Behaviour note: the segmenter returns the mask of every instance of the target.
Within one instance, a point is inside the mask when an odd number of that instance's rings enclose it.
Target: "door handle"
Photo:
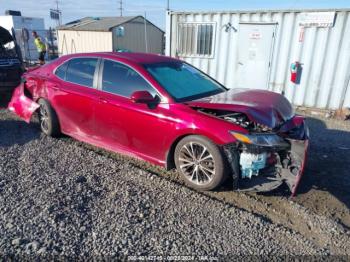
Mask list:
[[[100,97],[99,98],[100,103],[102,103],[107,104],[108,102],[108,100],[104,98]]]
[[[53,85],[52,88],[54,91],[59,91],[60,90],[59,86],[55,85]]]

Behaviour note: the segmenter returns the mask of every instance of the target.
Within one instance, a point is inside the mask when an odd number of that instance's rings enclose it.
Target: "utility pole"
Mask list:
[[[60,26],[62,21],[61,18],[62,20],[62,13],[60,9],[59,10],[59,5],[58,0],[55,0],[56,9],[50,9],[50,18],[53,20],[55,20],[56,26]]]
[[[167,11],[171,10],[170,9],[170,0],[167,0]]]
[[[122,18],[123,14],[123,1],[121,0],[119,0],[119,8],[118,8],[120,12],[120,15]]]
[[[59,4],[58,0],[55,1],[56,5],[56,9],[59,16],[58,22],[57,20],[59,27],[61,24],[61,12],[59,8]]]

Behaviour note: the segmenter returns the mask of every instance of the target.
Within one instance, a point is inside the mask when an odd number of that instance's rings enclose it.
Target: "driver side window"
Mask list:
[[[152,86],[134,70],[120,63],[109,60],[104,60],[104,63],[102,77],[102,90],[107,92],[126,97],[130,98],[132,93],[136,91],[149,91],[154,97],[156,94],[156,92]]]

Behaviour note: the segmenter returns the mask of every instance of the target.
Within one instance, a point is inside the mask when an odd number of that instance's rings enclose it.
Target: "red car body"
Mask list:
[[[38,107],[37,101],[42,98],[48,101],[56,112],[62,133],[84,142],[113,151],[139,158],[164,167],[174,168],[174,148],[181,139],[190,135],[199,135],[207,138],[226,151],[227,159],[231,159],[227,148],[240,142],[228,131],[232,131],[245,135],[251,132],[239,125],[226,120],[217,113],[222,111],[238,112],[247,116],[249,120],[270,129],[291,141],[290,146],[295,147],[299,160],[297,173],[293,173],[293,180],[287,177],[279,179],[279,185],[286,181],[294,196],[299,181],[303,173],[305,158],[308,142],[307,130],[302,117],[294,115],[293,109],[287,99],[281,95],[263,90],[240,90],[232,89],[219,94],[185,102],[177,102],[157,80],[145,69],[144,64],[179,61],[173,58],[157,55],[134,53],[91,53],[64,56],[49,64],[29,71],[24,74],[25,81],[15,91],[9,108],[28,122],[31,115]],[[152,108],[146,103],[135,103],[133,99],[105,92],[97,88],[89,88],[65,81],[55,75],[56,68],[70,59],[79,57],[93,57],[117,61],[133,69],[155,88],[161,98],[160,102]],[[290,131],[298,129],[302,134],[298,137],[288,137]],[[266,191],[278,186],[274,185],[259,191]],[[254,185],[247,188],[253,189]]]

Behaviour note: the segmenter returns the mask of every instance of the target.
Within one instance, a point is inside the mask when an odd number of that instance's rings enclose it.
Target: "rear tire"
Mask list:
[[[44,99],[40,99],[38,103],[39,103],[40,107],[39,108],[39,120],[41,129],[43,133],[47,135],[52,137],[56,137],[60,135],[61,134],[60,129],[58,118],[56,113],[48,101]]]
[[[175,155],[174,153],[176,167],[178,171],[184,179],[187,185],[198,190],[213,190],[223,183],[227,176],[228,169],[223,154],[218,147],[218,146],[205,137],[195,135],[191,135],[182,139],[177,145],[175,149]]]

